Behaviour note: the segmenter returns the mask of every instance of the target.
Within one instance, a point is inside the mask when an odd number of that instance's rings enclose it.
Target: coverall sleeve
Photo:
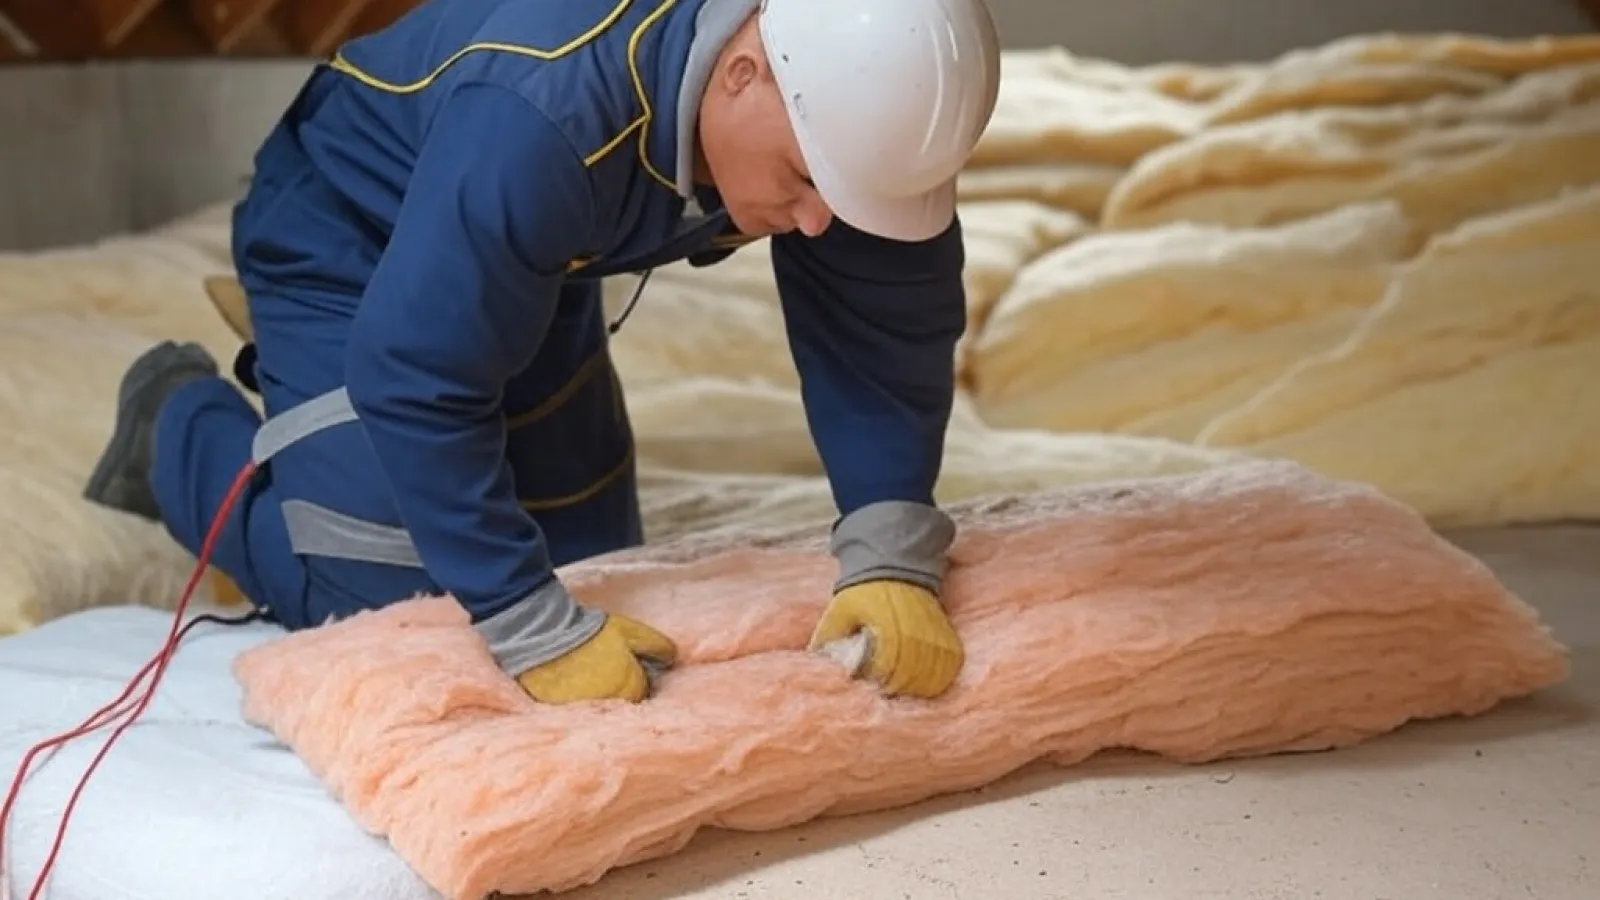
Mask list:
[[[960,221],[930,241],[909,243],[874,237],[835,219],[820,237],[783,234],[772,241],[773,267],[809,427],[827,474],[840,516],[832,540],[842,568],[836,588],[876,578],[898,578],[938,589],[954,527],[933,501],[955,389],[954,346],[965,329],[964,248]]]
[[[469,610],[475,622],[538,601],[521,623],[580,644],[583,613],[555,580],[545,539],[536,522],[519,505],[504,449],[507,436],[500,403],[505,383],[532,360],[550,327],[567,264],[596,221],[587,170],[577,152],[539,109],[506,87],[468,83],[454,88],[432,121],[387,247],[364,294],[349,337],[346,374],[349,396],[390,485],[405,526],[430,577]]]

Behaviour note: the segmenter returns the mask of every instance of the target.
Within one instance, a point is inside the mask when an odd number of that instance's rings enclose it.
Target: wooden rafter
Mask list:
[[[218,54],[230,52],[247,40],[279,3],[279,0],[186,0],[185,5],[189,15]]]
[[[100,46],[107,49],[115,48],[137,29],[142,21],[163,4],[163,0],[85,0],[98,32]]]
[[[308,55],[321,57],[331,54],[346,38],[355,22],[369,5],[370,0],[345,0],[339,3],[326,0],[288,0],[278,15],[291,46]]]
[[[106,48],[101,45],[91,9],[79,0],[0,0],[0,13],[25,36],[38,55],[51,58],[81,58],[101,55]]]
[[[114,52],[154,12],[162,5],[163,0],[0,0],[0,12],[29,39],[41,56],[60,57],[92,57]]]
[[[100,58],[153,58],[225,56],[327,56],[346,40],[384,28],[417,5],[420,0],[0,0],[0,64],[33,61],[76,61]],[[1600,29],[1600,0],[1571,0],[1594,20]]]
[[[223,56],[275,56],[326,57],[351,38],[382,29],[415,7],[421,0],[0,0],[0,64],[24,61],[77,61],[102,58],[163,58]]]

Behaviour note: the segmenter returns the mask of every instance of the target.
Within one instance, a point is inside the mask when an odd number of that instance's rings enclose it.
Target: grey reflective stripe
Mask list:
[[[869,580],[884,579],[904,581],[919,585],[936,594],[940,594],[947,565],[947,552],[956,537],[956,525],[945,512],[934,506],[902,501],[883,501],[860,508],[838,522],[832,535],[830,548],[839,565],[839,574],[834,586],[835,592]]]
[[[485,641],[502,670],[517,675],[568,653],[594,636],[605,625],[607,618],[605,612],[581,606],[558,577],[550,577],[541,586],[508,607],[474,624],[474,629]]]
[[[252,459],[257,465],[261,465],[289,446],[307,437],[329,428],[355,421],[357,417],[345,389],[340,388],[317,397],[266,421],[257,432],[252,444]]]
[[[403,529],[358,519],[304,500],[290,499],[281,504],[291,548],[298,554],[423,569],[420,558],[407,532]],[[294,443],[330,428],[357,421],[357,417],[346,390],[340,388],[317,397],[266,421],[255,435],[252,446],[252,459],[258,466],[263,464]]]
[[[423,568],[420,558],[407,532],[403,529],[354,518],[303,500],[291,499],[281,504],[292,549],[298,554],[385,564],[419,569]]]

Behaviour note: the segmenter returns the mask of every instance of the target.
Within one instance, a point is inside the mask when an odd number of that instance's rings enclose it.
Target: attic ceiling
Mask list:
[[[346,39],[384,27],[417,4],[418,0],[0,0],[0,61],[71,61],[112,58],[327,56]]]
[[[0,63],[79,61],[97,59],[228,57],[326,57],[347,39],[385,27],[421,0],[0,0]],[[1589,14],[1600,25],[1600,0],[1570,0]]]

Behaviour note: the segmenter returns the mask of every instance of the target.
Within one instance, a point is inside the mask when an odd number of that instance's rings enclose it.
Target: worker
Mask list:
[[[643,542],[633,435],[609,346],[599,279],[679,261],[709,266],[752,240],[770,239],[772,266],[808,420],[838,511],[830,536],[838,576],[811,639],[816,649],[865,629],[871,641],[867,672],[888,696],[937,697],[959,676],[964,649],[942,606],[942,584],[956,527],[933,499],[954,392],[953,349],[965,326],[964,255],[954,184],[995,108],[999,71],[994,25],[980,0],[427,0],[384,30],[354,39],[312,72],[258,151],[248,191],[233,210],[232,255],[248,308],[250,338],[231,369],[236,381],[260,395],[265,418],[198,345],[161,343],[133,363],[121,384],[114,433],[85,490],[90,500],[161,522],[177,542],[197,555],[238,473],[253,462],[256,473],[217,537],[212,563],[264,615],[296,631],[424,594],[449,594],[462,606],[497,664],[539,703],[645,698],[652,675],[676,664],[675,643],[648,623],[584,606],[563,586],[557,567]]]

